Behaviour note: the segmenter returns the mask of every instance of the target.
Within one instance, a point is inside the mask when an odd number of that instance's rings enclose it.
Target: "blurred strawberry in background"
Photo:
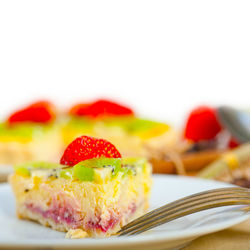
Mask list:
[[[189,115],[185,126],[184,133],[185,138],[193,141],[196,142],[203,140],[210,140],[215,138],[221,130],[222,129],[220,124],[216,116],[216,109],[213,108],[208,106],[200,106],[194,109],[193,109]]]
[[[23,108],[18,110],[9,116],[7,120],[10,124],[22,122],[28,122],[43,123],[47,123],[55,119],[56,115],[56,110],[54,105],[50,102],[45,100],[41,100],[33,103]]]
[[[232,137],[232,136],[226,128],[222,126],[217,114],[217,108],[212,107],[203,105],[204,106],[199,106],[193,109],[190,113],[187,119],[184,130],[184,137],[194,143],[202,143],[206,146],[211,146],[211,145],[215,148],[219,147],[226,148],[234,148],[240,145],[239,144],[236,139]]]
[[[102,99],[89,103],[80,103],[75,105],[71,108],[69,112],[71,115],[80,116],[86,116],[94,118],[102,116],[119,116],[134,115],[134,111],[130,108],[112,101],[103,99]]]

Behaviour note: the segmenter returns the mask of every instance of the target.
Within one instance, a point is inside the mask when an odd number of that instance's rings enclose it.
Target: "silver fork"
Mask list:
[[[117,234],[118,236],[136,235],[158,226],[181,217],[201,211],[213,208],[225,206],[236,205],[246,205],[250,206],[250,190],[245,188],[237,187],[231,188],[223,188],[211,190],[199,193],[192,195],[186,197],[170,203],[159,208],[155,209],[136,219],[124,226]],[[246,209],[245,211],[250,211]]]

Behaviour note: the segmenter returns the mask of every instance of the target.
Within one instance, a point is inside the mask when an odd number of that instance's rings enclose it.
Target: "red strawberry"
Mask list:
[[[93,137],[87,136],[83,136],[76,138],[74,141],[69,144],[64,153],[60,161],[61,164],[66,165],[72,166],[84,160],[95,158],[105,157],[108,158],[121,158],[121,155],[114,145],[107,141],[103,139],[98,139]]]
[[[88,108],[90,105],[91,104],[84,103],[80,103],[78,104],[77,104],[70,108],[72,109],[69,110],[69,114],[77,116],[85,116],[87,113]]]
[[[230,149],[238,147],[240,145],[237,141],[237,140],[231,137],[231,138],[228,144],[229,148],[232,148]]]
[[[55,109],[53,105],[53,104],[47,101],[38,101],[28,106],[13,113],[8,119],[9,124],[20,122],[29,122],[46,123],[54,119],[55,117]]]
[[[88,116],[92,117],[105,116],[113,116],[128,115],[132,115],[134,114],[133,110],[129,108],[114,102],[107,100],[101,100],[103,99],[87,104],[78,104],[72,107],[69,113],[73,115],[80,116]]]
[[[216,110],[210,107],[206,106],[200,106],[196,108],[190,113],[190,114],[187,120],[186,126],[184,132],[185,139],[186,138],[192,140],[192,141],[197,142],[203,140],[209,140],[215,138],[217,134],[221,131],[221,127],[217,119],[216,114]]]

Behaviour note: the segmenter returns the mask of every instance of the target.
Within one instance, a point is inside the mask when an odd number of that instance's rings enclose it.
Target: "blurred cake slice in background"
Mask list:
[[[175,149],[178,139],[178,133],[169,125],[162,122],[151,121],[151,120],[139,118],[131,108],[125,106],[112,101],[102,99],[89,103],[82,103],[75,105],[69,110],[68,115],[62,130],[64,142],[66,144],[76,137],[84,133],[93,136],[105,138],[115,144],[119,150],[125,156],[131,157],[132,156],[141,156],[150,159],[155,152],[164,150],[170,147]]]
[[[14,164],[18,164],[30,161],[43,159],[44,160],[55,161],[62,150],[62,145],[60,133],[60,126],[55,122],[56,118],[56,114],[54,106],[50,102],[44,101],[39,101],[17,111],[10,115],[8,119],[0,124],[0,166],[5,165],[9,166]]]

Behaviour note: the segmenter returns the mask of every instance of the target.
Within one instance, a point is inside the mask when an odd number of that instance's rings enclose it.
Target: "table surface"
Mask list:
[[[199,238],[194,241],[188,246],[182,249],[187,250],[222,250],[220,249],[229,250],[245,250],[250,249],[250,219],[246,221],[229,229],[207,235]]]

